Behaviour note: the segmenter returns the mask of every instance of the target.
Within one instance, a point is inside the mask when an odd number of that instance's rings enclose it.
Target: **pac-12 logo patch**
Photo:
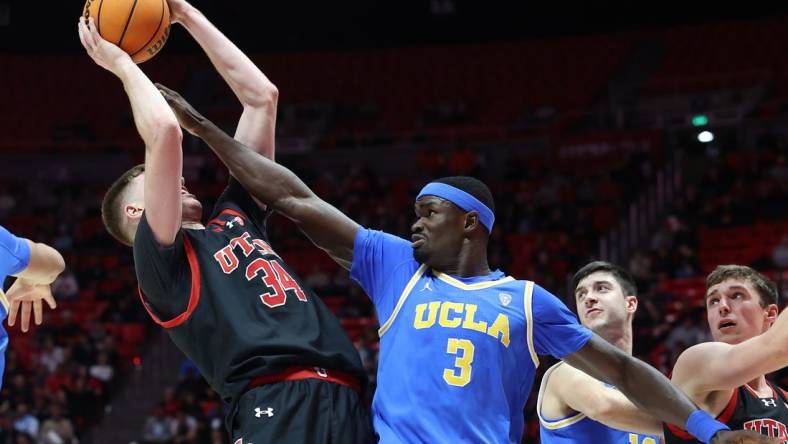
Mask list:
[[[510,294],[506,293],[499,293],[498,295],[500,303],[504,306],[508,306],[511,302],[512,298]]]

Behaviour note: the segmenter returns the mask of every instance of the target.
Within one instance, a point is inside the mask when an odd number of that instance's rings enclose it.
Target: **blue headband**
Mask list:
[[[491,233],[495,218],[493,211],[483,203],[470,194],[453,186],[442,183],[433,182],[428,184],[421,190],[416,199],[417,200],[424,196],[435,196],[449,201],[456,205],[463,210],[467,212],[474,210],[479,213],[481,223],[488,229]]]

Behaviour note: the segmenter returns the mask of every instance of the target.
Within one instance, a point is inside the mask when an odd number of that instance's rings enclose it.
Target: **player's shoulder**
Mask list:
[[[567,383],[576,382],[580,380],[594,379],[584,372],[563,361],[561,361],[550,368],[553,369],[550,379],[556,383]]]
[[[695,364],[704,362],[715,355],[729,351],[734,346],[723,342],[712,341],[710,342],[705,342],[693,345],[682,352],[677,360],[674,371],[678,368],[685,366],[689,369],[696,368]]]
[[[5,246],[13,244],[19,242],[20,238],[12,233],[0,224],[0,245]]]

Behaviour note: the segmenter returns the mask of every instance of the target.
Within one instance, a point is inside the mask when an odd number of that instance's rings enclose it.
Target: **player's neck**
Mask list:
[[[632,354],[632,327],[620,329],[610,328],[597,332],[601,337],[611,344],[630,355]]]
[[[767,397],[772,396],[772,388],[768,384],[766,380],[765,375],[762,375],[757,378],[747,383],[749,387],[763,397]]]
[[[466,277],[485,276],[491,273],[487,260],[486,244],[475,242],[466,242],[459,253],[456,262],[450,264],[442,269],[433,268],[437,271],[447,274],[462,277]]]

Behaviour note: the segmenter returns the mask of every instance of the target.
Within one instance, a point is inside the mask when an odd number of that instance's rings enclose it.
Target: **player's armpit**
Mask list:
[[[654,435],[660,435],[662,431],[661,422],[643,412],[615,388],[609,387],[600,381],[569,365],[565,364],[557,368],[555,372],[551,375],[548,384],[548,389],[553,391],[559,399],[573,410],[584,414],[592,419],[612,428],[643,434]]]
[[[686,350],[681,354],[674,367],[672,381],[695,400],[704,399],[705,395],[713,391],[734,389],[760,376],[780,369],[788,365],[788,355],[785,351],[785,339],[780,339],[778,330],[770,331],[735,345],[719,342],[709,342],[696,345]],[[697,370],[703,368],[702,373]]]
[[[612,384],[624,393],[626,397],[641,409],[661,421],[673,424],[685,424],[691,413],[697,409],[695,405],[663,375],[647,364],[626,354],[595,334],[579,351],[561,358],[566,362],[595,378]]]

